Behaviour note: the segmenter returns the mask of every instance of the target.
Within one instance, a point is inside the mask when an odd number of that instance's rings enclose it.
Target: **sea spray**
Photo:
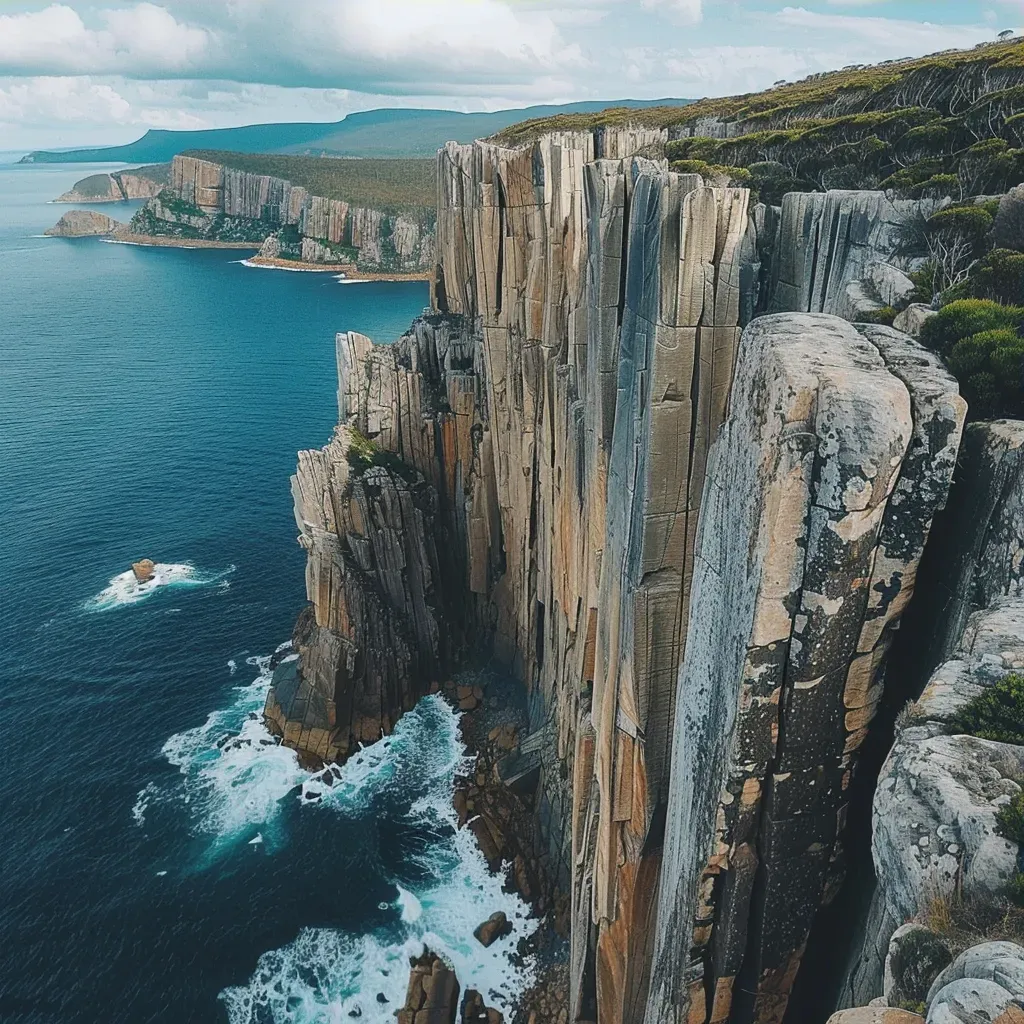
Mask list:
[[[383,813],[384,806],[403,817],[409,828],[429,838],[407,854],[405,867],[418,881],[392,879],[395,895],[386,927],[358,935],[334,929],[304,929],[292,944],[262,955],[250,983],[221,993],[232,1024],[319,1024],[357,1017],[366,1021],[391,1021],[404,1000],[410,958],[429,947],[453,966],[463,988],[475,988],[508,1017],[516,999],[533,980],[534,964],[515,955],[520,940],[533,932],[539,923],[529,916],[529,907],[516,895],[503,891],[504,876],[491,873],[470,829],[459,827],[452,801],[456,776],[472,766],[459,734],[459,715],[438,695],[424,698],[400,720],[393,734],[362,750],[342,766],[332,765],[308,778],[299,797],[305,806],[350,820],[352,826]],[[513,927],[511,934],[485,949],[473,936],[474,928],[497,910],[504,911]]]
[[[181,777],[175,785],[158,787],[151,783],[139,795],[132,815],[143,825],[148,807],[155,802],[187,804],[193,833],[207,840],[207,855],[216,856],[262,832],[267,845],[274,846],[283,840],[277,829],[282,801],[309,779],[309,773],[300,768],[296,752],[279,744],[267,729],[261,716],[271,682],[271,658],[258,657],[245,660],[259,672],[251,684],[234,688],[235,699],[227,708],[209,714],[204,724],[169,737],[161,751],[169,763],[178,768]]]
[[[233,565],[219,572],[207,573],[198,570],[191,562],[181,563],[156,563],[153,568],[153,578],[140,582],[131,570],[119,574],[110,579],[108,585],[98,594],[85,603],[87,611],[103,612],[136,604],[163,589],[218,586],[226,590],[230,585],[228,578],[236,569]]]

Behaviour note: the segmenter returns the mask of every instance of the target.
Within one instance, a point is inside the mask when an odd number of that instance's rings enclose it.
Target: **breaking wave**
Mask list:
[[[460,736],[459,715],[438,695],[427,697],[402,718],[392,734],[363,749],[341,766],[331,765],[318,772],[303,770],[294,751],[279,744],[266,729],[261,714],[271,680],[270,658],[250,658],[258,674],[250,685],[238,688],[229,708],[211,714],[203,725],[169,738],[162,752],[184,777],[173,794],[148,787],[139,794],[133,813],[141,825],[154,801],[172,799],[187,805],[194,832],[207,836],[214,851],[247,843],[256,847],[280,845],[290,799],[298,802],[300,814],[328,815],[337,828],[360,829],[385,816],[418,838],[403,855],[400,878],[385,874],[395,896],[381,907],[380,926],[362,933],[329,928],[303,928],[291,944],[262,954],[249,982],[220,993],[231,1024],[327,1024],[351,1019],[393,1024],[395,1011],[404,1002],[410,958],[428,946],[456,969],[462,989],[474,988],[507,1017],[518,995],[533,981],[534,963],[515,954],[520,940],[533,932],[538,923],[518,895],[503,892],[505,876],[491,873],[470,828],[459,828],[452,801],[456,777],[472,766]],[[476,926],[500,909],[514,926],[511,934],[484,948],[472,935]]]
[[[474,988],[509,1019],[514,1000],[532,981],[535,966],[514,956],[520,940],[533,932],[539,922],[529,917],[529,907],[515,894],[503,892],[504,876],[491,873],[470,829],[459,827],[452,800],[456,776],[471,767],[459,731],[459,715],[438,695],[427,697],[401,719],[392,735],[366,748],[341,767],[333,765],[306,778],[299,799],[354,823],[377,813],[382,806],[398,807],[407,824],[429,838],[405,858],[421,881],[404,887],[393,879],[395,894],[385,928],[358,935],[335,929],[304,929],[291,945],[263,954],[248,985],[225,990],[222,994],[231,1024],[321,1024],[354,1018],[393,1023],[395,1010],[403,1004],[408,980],[408,960],[427,947],[442,956],[456,971],[463,989]],[[497,910],[504,911],[513,926],[512,934],[485,948],[473,936],[473,929]]]
[[[236,570],[233,565],[218,573],[203,573],[190,563],[155,563],[153,578],[140,583],[131,569],[112,578],[101,592],[86,602],[86,609],[93,611],[106,611],[135,604],[166,588],[191,588],[218,585],[225,589],[231,585],[227,577]]]

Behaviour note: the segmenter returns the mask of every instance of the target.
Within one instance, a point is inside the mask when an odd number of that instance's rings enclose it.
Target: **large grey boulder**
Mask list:
[[[882,990],[884,960],[891,936],[902,923],[925,916],[935,901],[989,900],[998,895],[1017,869],[1017,847],[996,830],[996,814],[1024,785],[1024,748],[963,735],[948,735],[948,719],[987,686],[1024,667],[1024,597],[1002,598],[970,618],[959,652],[936,671],[923,694],[898,723],[895,741],[880,776],[873,807],[872,851],[878,886],[873,898],[861,951],[848,986],[847,997],[861,1003]]]
[[[1015,998],[1024,997],[1024,947],[1010,941],[992,941],[971,947],[960,954],[936,977],[927,994],[927,1001],[930,1005],[949,984],[961,979],[980,979],[995,982]]]

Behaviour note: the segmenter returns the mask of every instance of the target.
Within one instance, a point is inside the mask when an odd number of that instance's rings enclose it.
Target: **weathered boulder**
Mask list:
[[[460,987],[454,972],[435,954],[425,951],[422,956],[411,961],[411,970],[405,1005],[396,1013],[398,1024],[455,1024],[459,1008],[459,997]]]
[[[1023,1019],[1012,1013],[1004,1017],[1014,1004],[1014,997],[1005,989],[995,982],[981,979],[965,978],[946,984],[929,1003],[927,1019],[928,1024],[972,1024],[976,1022],[998,1022],[1010,1024]]]
[[[882,306],[895,307],[905,305],[916,290],[915,284],[901,269],[881,260],[874,260],[866,266],[865,278],[874,296]]]
[[[1024,947],[1014,942],[994,941],[973,946],[963,952],[936,977],[926,996],[929,1006],[938,999],[939,994],[950,984],[961,979],[980,979],[994,982],[1016,999],[1024,998]]]
[[[504,912],[498,911],[493,914],[484,922],[477,926],[473,933],[478,942],[485,947],[489,947],[497,940],[511,934],[512,926]]]
[[[916,303],[910,305],[896,316],[893,322],[893,327],[907,334],[916,339],[920,337],[923,325],[927,320],[936,315],[936,311],[927,305]]]
[[[941,936],[920,924],[910,923],[897,928],[890,940],[884,968],[883,995],[888,1006],[925,1005],[933,982],[950,964],[953,958],[948,946]]]
[[[937,670],[921,698],[902,719],[874,796],[872,850],[878,886],[873,899],[860,958],[850,991],[861,998],[882,989],[882,964],[894,930],[905,922],[925,915],[935,902],[989,900],[1000,893],[1017,868],[1017,845],[1002,837],[996,827],[996,813],[1024,785],[1024,748],[963,735],[947,735],[946,721],[985,687],[1024,665],[1024,598],[1002,598],[971,618],[956,656]]]
[[[134,563],[131,567],[136,579],[140,583],[147,582],[153,579],[155,575],[155,563],[149,559],[143,559]]]
[[[123,226],[122,223],[96,211],[82,210],[73,210],[63,214],[56,224],[43,233],[49,236],[60,237],[77,237],[110,235]]]
[[[915,1013],[898,1008],[870,1006],[843,1010],[832,1015],[826,1024],[921,1024],[926,1019]]]
[[[698,1019],[766,1024],[781,1020],[815,913],[836,884],[848,777],[881,695],[880,667],[910,595],[932,517],[946,499],[966,407],[942,365],[908,338],[887,328],[856,328],[832,316],[805,314],[761,317],[744,331],[728,418],[711,453],[701,512],[691,614],[679,686],[658,927],[647,1022],[661,1024]]]

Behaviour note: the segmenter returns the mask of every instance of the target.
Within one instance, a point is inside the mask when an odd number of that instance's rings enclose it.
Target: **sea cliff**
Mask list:
[[[915,696],[912,674],[889,676],[888,666],[914,664],[922,677],[961,646],[967,617],[995,596],[1020,594],[1019,423],[971,434],[961,452],[967,405],[944,361],[904,332],[868,321],[892,304],[908,305],[919,261],[893,244],[907,226],[935,215],[937,201],[871,191],[789,192],[776,207],[756,203],[747,187],[709,186],[701,175],[670,170],[664,156],[669,130],[635,125],[548,133],[519,145],[447,145],[438,155],[437,259],[433,308],[393,345],[373,345],[358,333],[338,335],[339,427],[328,447],[301,455],[293,489],[311,606],[295,630],[300,659],[275,677],[266,718],[309,759],[341,760],[473,658],[499,662],[527,691],[528,725],[494,767],[493,785],[509,785],[532,811],[533,834],[524,837],[546,898],[569,937],[566,1019],[604,1024],[773,1024],[787,1018],[795,991],[827,983],[801,968],[825,911],[843,890],[853,846],[846,822],[860,819],[874,795],[874,746],[892,725],[888,706]],[[883,996],[876,954],[921,903],[891,896],[890,874],[909,814],[905,801],[889,823],[899,840],[875,832],[879,893],[871,918],[848,923],[864,930],[867,968],[851,960],[858,1002]],[[952,567],[931,538],[958,535]],[[929,612],[939,580],[957,599]]]
[[[379,207],[315,194],[308,188],[287,179],[188,155],[177,155],[172,162],[168,186],[153,197],[131,222],[131,231],[136,235],[255,243],[264,258],[305,263],[348,265],[369,271],[417,272],[433,267],[434,214],[429,208],[389,205],[382,189]],[[303,158],[276,158],[284,168]],[[225,154],[223,160],[242,159],[239,155]],[[357,161],[325,161],[329,163],[352,163]]]

